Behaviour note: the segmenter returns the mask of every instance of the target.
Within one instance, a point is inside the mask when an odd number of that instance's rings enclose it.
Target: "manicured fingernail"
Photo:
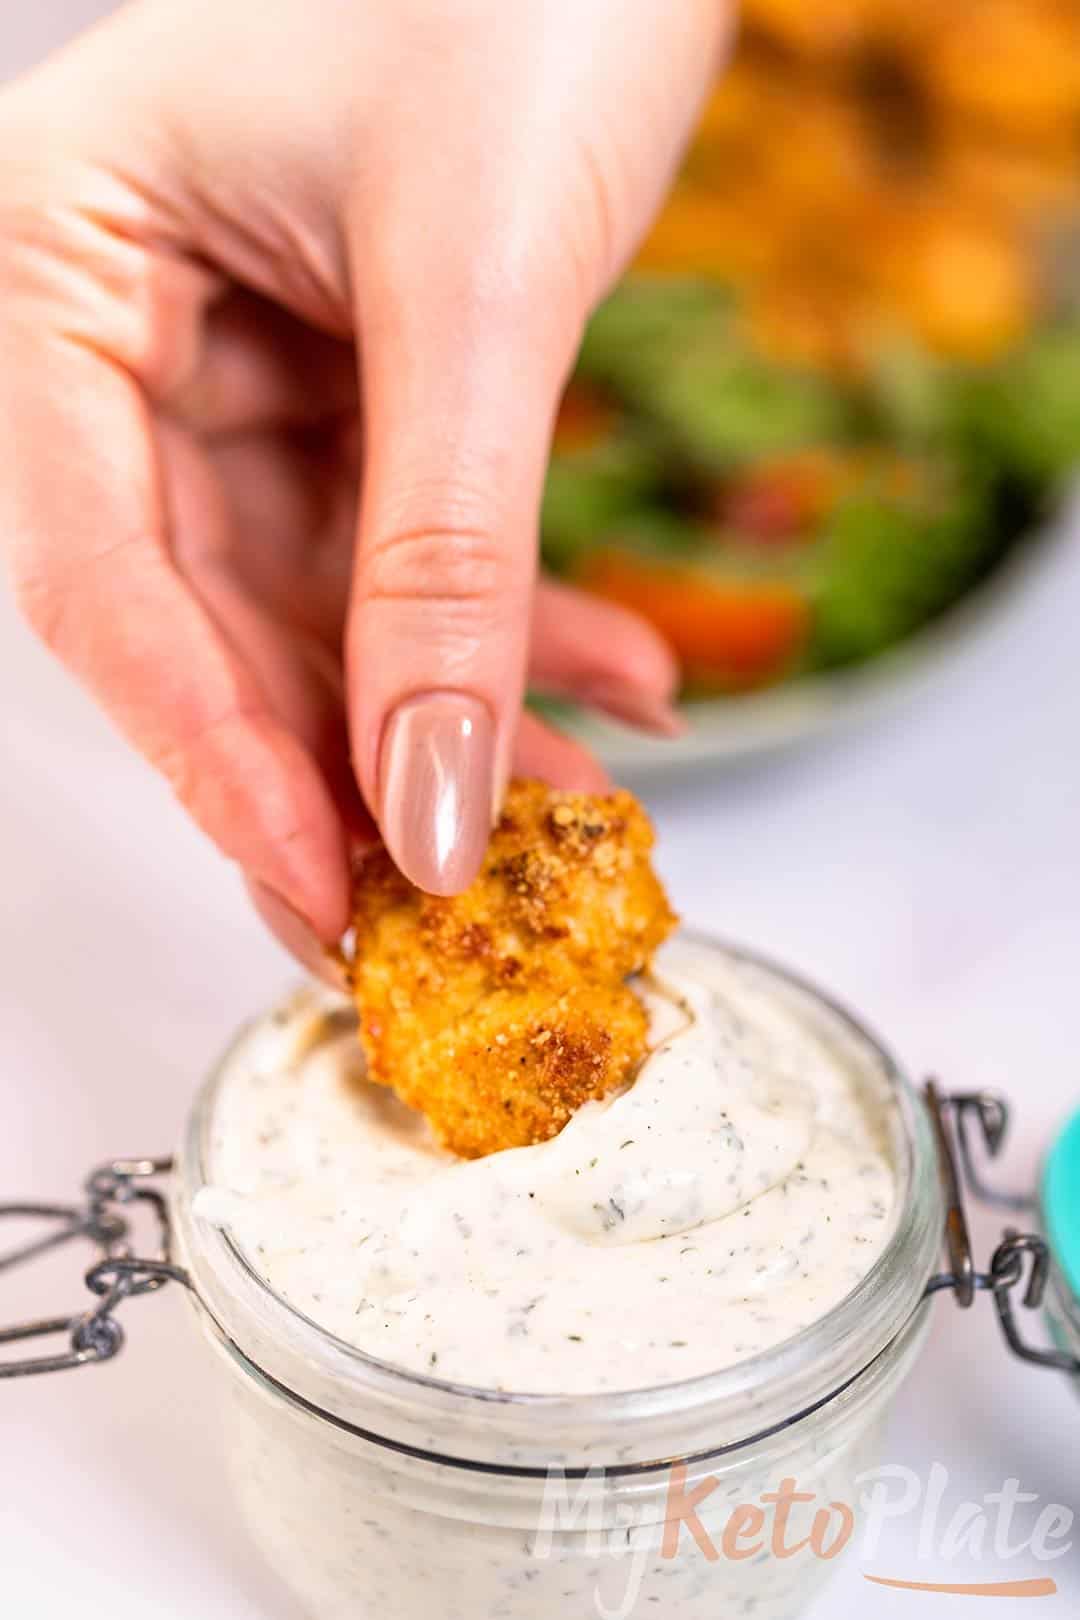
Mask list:
[[[682,735],[687,729],[686,718],[670,703],[663,699],[622,684],[597,681],[576,692],[577,699],[587,706],[598,708],[638,729],[671,738]]]
[[[345,988],[345,973],[339,958],[324,946],[307,920],[275,891],[257,880],[249,880],[248,887],[259,914],[278,940],[311,974],[336,988]]]
[[[451,691],[431,691],[406,700],[393,712],[386,726],[379,763],[380,829],[390,854],[406,876],[421,890],[447,896],[461,892],[477,876],[488,844],[495,787],[495,745],[493,720],[486,705],[473,697]]]

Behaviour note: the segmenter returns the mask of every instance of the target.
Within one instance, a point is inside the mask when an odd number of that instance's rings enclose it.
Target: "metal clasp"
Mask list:
[[[1011,1352],[1030,1363],[1080,1375],[1080,1358],[1066,1351],[1033,1346],[1024,1341],[1014,1312],[1013,1291],[1024,1282],[1025,1260],[1030,1257],[1030,1270],[1020,1303],[1027,1309],[1041,1308],[1050,1272],[1051,1255],[1043,1236],[1008,1227],[992,1256],[988,1272],[976,1269],[963,1198],[964,1181],[983,1203],[1015,1211],[1030,1211],[1036,1206],[1033,1198],[992,1188],[983,1180],[973,1151],[969,1126],[976,1125],[988,1157],[999,1155],[1009,1124],[1008,1104],[997,1093],[987,1092],[944,1094],[932,1078],[925,1083],[924,1095],[936,1141],[946,1206],[945,1246],[950,1268],[930,1279],[925,1293],[951,1290],[959,1307],[968,1308],[979,1290],[991,1292],[1002,1331]]]
[[[85,1275],[85,1283],[99,1302],[76,1314],[38,1320],[0,1330],[0,1345],[64,1335],[68,1343],[66,1350],[0,1362],[0,1379],[68,1369],[113,1358],[124,1345],[124,1330],[114,1314],[124,1299],[158,1290],[171,1280],[191,1287],[187,1273],[171,1261],[169,1210],[163,1194],[149,1182],[172,1171],[171,1158],[116,1159],[92,1172],[85,1182],[85,1200],[80,1204],[0,1203],[0,1216],[46,1221],[46,1231],[0,1257],[0,1273],[77,1238],[87,1238],[101,1253]],[[134,1216],[138,1210],[151,1212],[156,1252],[149,1258],[138,1257],[133,1244]]]

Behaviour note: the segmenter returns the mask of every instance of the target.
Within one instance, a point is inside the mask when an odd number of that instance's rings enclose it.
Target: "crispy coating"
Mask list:
[[[583,1102],[600,1097],[630,1082],[646,1050],[648,1026],[644,1005],[628,985],[603,986],[588,983],[565,989],[553,1003],[529,991],[498,991],[480,1001],[466,1017],[420,1047],[407,1064],[407,1081],[395,1087],[407,1103],[424,1111],[443,1145],[464,1159],[478,1157],[510,1147],[529,1145],[556,1136]]]
[[[646,1048],[648,1020],[626,978],[643,969],[676,921],[650,862],[653,833],[645,813],[627,792],[600,798],[554,791],[538,782],[513,782],[480,875],[465,894],[447,899],[423,894],[405,880],[382,850],[365,861],[357,888],[352,976],[370,1079],[393,1088],[404,1101],[425,1113],[441,1143],[464,1158],[537,1142],[557,1134],[580,1104],[628,1083]]]

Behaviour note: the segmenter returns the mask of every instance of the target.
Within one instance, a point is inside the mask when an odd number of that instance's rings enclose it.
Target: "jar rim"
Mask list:
[[[904,1069],[877,1035],[842,1003],[808,978],[759,952],[696,930],[680,930],[680,936],[761,969],[810,999],[868,1050],[888,1085],[900,1211],[889,1239],[867,1272],[838,1303],[797,1333],[728,1367],[675,1381],[623,1390],[570,1394],[490,1389],[441,1379],[384,1361],[343,1340],[300,1311],[263,1280],[230,1232],[195,1217],[190,1206],[197,1191],[209,1183],[209,1128],[217,1092],[252,1024],[238,1032],[196,1095],[178,1160],[173,1215],[198,1302],[250,1369],[309,1407],[352,1428],[351,1417],[375,1403],[383,1406],[386,1424],[408,1435],[444,1418],[459,1424],[468,1412],[483,1430],[512,1428],[525,1457],[548,1452],[550,1438],[586,1427],[615,1436],[632,1420],[639,1435],[691,1415],[757,1415],[745,1431],[749,1439],[811,1411],[866,1370],[900,1334],[921,1300],[939,1254],[943,1216],[936,1152],[926,1110]],[[770,1422],[768,1394],[783,1395]]]

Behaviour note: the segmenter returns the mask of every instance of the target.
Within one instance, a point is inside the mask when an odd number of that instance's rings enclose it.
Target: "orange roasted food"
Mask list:
[[[382,850],[370,856],[361,869],[355,905],[352,977],[369,1080],[388,1086],[427,1117],[440,1143],[464,1159],[538,1142],[558,1133],[578,1107],[628,1083],[646,1051],[648,1019],[628,979],[643,970],[676,921],[651,863],[652,829],[640,805],[626,791],[600,797],[555,791],[536,781],[512,782],[479,877],[462,896],[434,897],[412,887]]]
[[[1058,231],[1080,214],[1080,9],[1074,0],[832,0],[813,6],[797,0],[745,0],[743,38],[707,105],[681,178],[639,253],[639,271],[706,277],[738,290],[747,307],[747,330],[765,354],[843,376],[864,374],[882,345],[904,336],[945,357],[977,362],[1003,354],[1045,317],[1045,271]]]
[[[796,661],[808,641],[812,613],[805,591],[791,581],[749,577],[726,579],[681,565],[608,550],[598,552],[583,565],[579,581],[589,590],[642,614],[664,637],[677,655],[687,681],[727,690],[747,689],[777,678]]]

